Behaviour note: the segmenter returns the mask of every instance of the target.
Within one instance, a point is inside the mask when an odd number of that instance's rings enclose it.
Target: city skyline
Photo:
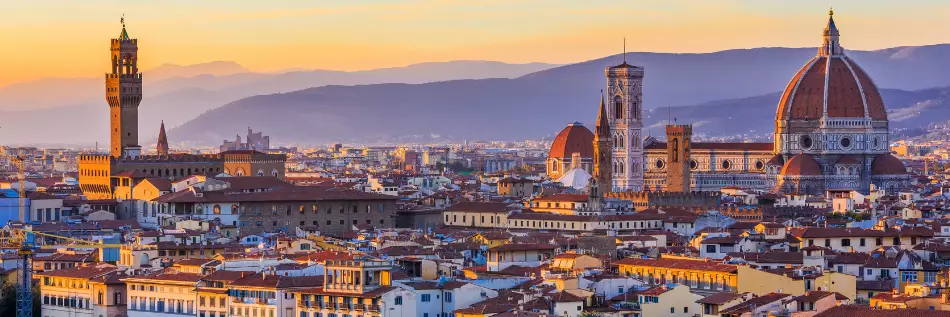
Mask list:
[[[120,17],[125,14],[130,34],[149,43],[149,52],[142,57],[142,68],[146,70],[165,63],[194,64],[215,61],[234,61],[253,71],[270,72],[293,69],[359,70],[453,60],[490,60],[514,63],[540,62],[562,64],[597,58],[621,52],[623,36],[629,51],[673,52],[691,53],[758,47],[814,47],[815,26],[823,17],[816,13],[834,5],[840,19],[847,22],[845,48],[866,50],[898,46],[936,44],[950,42],[939,13],[950,4],[928,1],[897,3],[878,1],[809,1],[790,9],[776,4],[745,1],[731,1],[706,4],[694,1],[675,1],[661,4],[606,1],[591,3],[545,3],[534,1],[494,1],[466,4],[437,1],[375,1],[357,4],[341,4],[326,2],[280,1],[276,3],[227,3],[209,0],[197,4],[181,1],[123,4],[102,0],[78,4],[43,1],[0,4],[5,12],[43,12],[37,15],[12,15],[0,22],[0,42],[31,49],[8,50],[0,64],[0,85],[51,77],[93,77],[107,66],[98,56],[107,42],[101,39],[118,35]]]

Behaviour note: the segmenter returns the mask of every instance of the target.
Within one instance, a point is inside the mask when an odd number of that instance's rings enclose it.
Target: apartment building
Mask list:
[[[118,267],[107,264],[80,266],[38,273],[35,276],[39,281],[41,307],[44,317],[86,317],[109,316],[124,316],[126,312],[126,292],[125,285],[121,280],[122,276]]]
[[[325,265],[323,284],[312,288],[293,290],[292,295],[297,298],[296,307],[299,317],[346,316],[352,313],[357,316],[415,316],[415,307],[404,290],[391,284],[391,273],[392,265],[387,261],[360,259],[351,260],[326,260]]]
[[[648,285],[662,285],[668,283],[676,283],[689,286],[692,292],[709,294],[717,292],[733,292],[737,289],[739,281],[738,269],[736,265],[725,264],[700,260],[670,259],[649,259],[627,258],[612,262],[612,266],[616,267],[618,274],[643,279]]]
[[[180,272],[174,269],[165,269],[149,274],[131,276],[124,279],[127,287],[128,309],[128,317],[179,317],[185,314],[193,316],[196,314],[197,286],[202,277],[200,274]]]

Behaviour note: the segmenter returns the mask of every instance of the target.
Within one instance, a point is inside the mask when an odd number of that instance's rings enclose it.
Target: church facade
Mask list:
[[[817,54],[796,73],[785,89],[776,110],[774,143],[735,143],[691,142],[692,127],[688,125],[667,125],[667,142],[662,142],[650,137],[639,143],[642,124],[642,87],[643,68],[624,63],[606,69],[608,98],[613,102],[607,108],[613,143],[611,166],[595,163],[593,175],[598,175],[598,168],[612,170],[614,192],[658,191],[686,192],[695,191],[717,191],[726,185],[774,192],[820,194],[831,189],[867,192],[873,187],[893,191],[909,186],[910,178],[904,163],[890,154],[888,120],[883,100],[873,80],[852,60],[846,56],[839,42],[840,34],[833,18],[833,12],[829,12],[828,23],[822,34],[822,43]]]

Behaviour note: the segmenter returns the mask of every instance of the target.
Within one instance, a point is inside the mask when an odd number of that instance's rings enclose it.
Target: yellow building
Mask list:
[[[692,291],[698,293],[735,292],[738,286],[739,277],[738,266],[700,260],[672,259],[649,259],[627,258],[613,262],[612,265],[617,267],[618,274],[625,276],[631,276],[642,279],[650,285],[662,285],[668,283],[676,283],[689,286]]]
[[[574,215],[589,210],[588,205],[588,201],[589,197],[585,194],[557,194],[555,195],[543,196],[531,200],[531,201],[526,204],[534,211],[568,215]]]
[[[82,266],[40,273],[35,276],[39,281],[41,306],[44,317],[83,317],[106,316],[126,316],[125,284],[119,279],[121,276],[117,266],[105,264]]]
[[[462,202],[453,205],[443,212],[444,224],[449,226],[479,227],[484,228],[506,228],[508,224],[508,204],[504,203],[472,202]]]
[[[755,269],[748,266],[738,266],[738,272],[739,279],[738,288],[739,293],[749,292],[760,296],[770,293],[781,293],[798,296],[810,291],[818,291],[837,292],[851,299],[856,297],[856,276],[827,270],[821,271],[813,268],[795,269],[781,269],[770,272]]]
[[[498,231],[490,231],[486,232],[482,232],[478,233],[470,239],[473,242],[481,245],[485,245],[489,248],[492,248],[509,243],[512,235],[506,232]]]
[[[166,269],[151,274],[132,276],[125,279],[127,287],[129,316],[140,316],[152,312],[162,312],[195,315],[196,311],[197,285],[203,275],[191,273],[183,273],[173,269]]]
[[[296,299],[296,310],[308,316],[345,316],[349,313],[362,316],[380,316],[387,312],[383,306],[384,296],[389,296],[400,289],[391,285],[391,270],[392,266],[388,261],[368,260],[354,260],[350,261],[327,261],[322,287],[315,287],[291,291]],[[401,296],[393,302],[399,306],[403,305],[403,300]],[[398,307],[401,316],[403,307]],[[395,313],[386,313],[390,315]]]
[[[553,257],[549,266],[550,270],[560,272],[582,272],[589,269],[600,268],[603,266],[602,261],[598,259],[588,255],[572,253],[563,253]]]

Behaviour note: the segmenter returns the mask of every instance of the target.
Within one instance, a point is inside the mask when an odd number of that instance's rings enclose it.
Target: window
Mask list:
[[[706,248],[706,252],[709,253],[716,253],[716,245],[707,245]]]
[[[845,238],[841,240],[841,245],[846,247],[849,246],[850,246],[850,239],[846,238]]]
[[[866,242],[865,238],[860,238],[859,243],[859,245],[863,247],[866,246]]]
[[[883,245],[882,244],[882,238],[876,238],[875,242],[877,246]]]
[[[431,300],[431,295],[429,294],[422,294],[421,297],[421,302],[430,302]]]
[[[688,307],[684,306],[683,312],[686,313],[688,313]]]
[[[831,243],[830,239],[825,239],[824,242],[824,246],[827,247],[831,247]]]
[[[396,296],[394,300],[395,305],[402,305],[403,300],[402,296]]]
[[[674,307],[670,307],[670,313],[673,314],[675,313],[675,309]]]
[[[909,282],[916,283],[918,280],[918,275],[916,271],[912,271],[910,272],[901,272],[901,281],[904,282]]]
[[[936,282],[936,272],[924,272],[924,283],[932,283]]]
[[[446,292],[444,296],[444,301],[447,303],[451,303],[452,301],[452,293],[450,292]]]

